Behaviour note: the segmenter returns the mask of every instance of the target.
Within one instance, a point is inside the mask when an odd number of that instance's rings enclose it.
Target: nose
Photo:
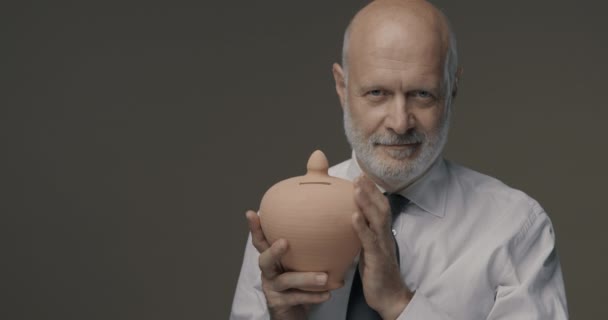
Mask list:
[[[393,102],[386,107],[388,107],[387,114],[385,120],[385,124],[388,130],[394,131],[397,134],[405,134],[413,125],[413,116],[408,109],[407,104],[405,97],[401,96],[396,96],[393,100]]]

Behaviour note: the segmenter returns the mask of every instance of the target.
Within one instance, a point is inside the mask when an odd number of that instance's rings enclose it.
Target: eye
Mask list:
[[[370,95],[376,97],[382,96],[384,93],[384,91],[379,89],[373,89],[375,90],[371,90],[367,93]]]
[[[415,95],[421,98],[425,99],[432,98],[433,96],[430,92],[423,90],[419,90],[415,92]]]

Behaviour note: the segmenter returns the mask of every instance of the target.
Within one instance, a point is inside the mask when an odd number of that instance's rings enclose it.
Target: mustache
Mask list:
[[[426,135],[416,130],[414,130],[401,135],[399,135],[388,133],[379,133],[373,134],[370,138],[370,142],[374,144],[383,144],[387,145],[404,144],[408,144],[421,143],[426,140]]]

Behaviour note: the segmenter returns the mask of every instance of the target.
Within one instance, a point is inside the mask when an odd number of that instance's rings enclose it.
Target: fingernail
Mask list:
[[[316,276],[316,280],[318,284],[323,285],[326,283],[327,279],[327,275],[323,274],[321,274]]]
[[[281,239],[278,245],[279,245],[279,248],[281,252],[285,251],[287,247],[286,241],[282,239]]]

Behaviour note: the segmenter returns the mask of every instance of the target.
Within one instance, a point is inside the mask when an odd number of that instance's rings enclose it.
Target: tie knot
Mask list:
[[[383,193],[387,198],[389,202],[393,216],[394,216],[400,213],[403,208],[409,203],[409,199],[406,198],[399,194],[395,193],[391,194],[387,193]]]

